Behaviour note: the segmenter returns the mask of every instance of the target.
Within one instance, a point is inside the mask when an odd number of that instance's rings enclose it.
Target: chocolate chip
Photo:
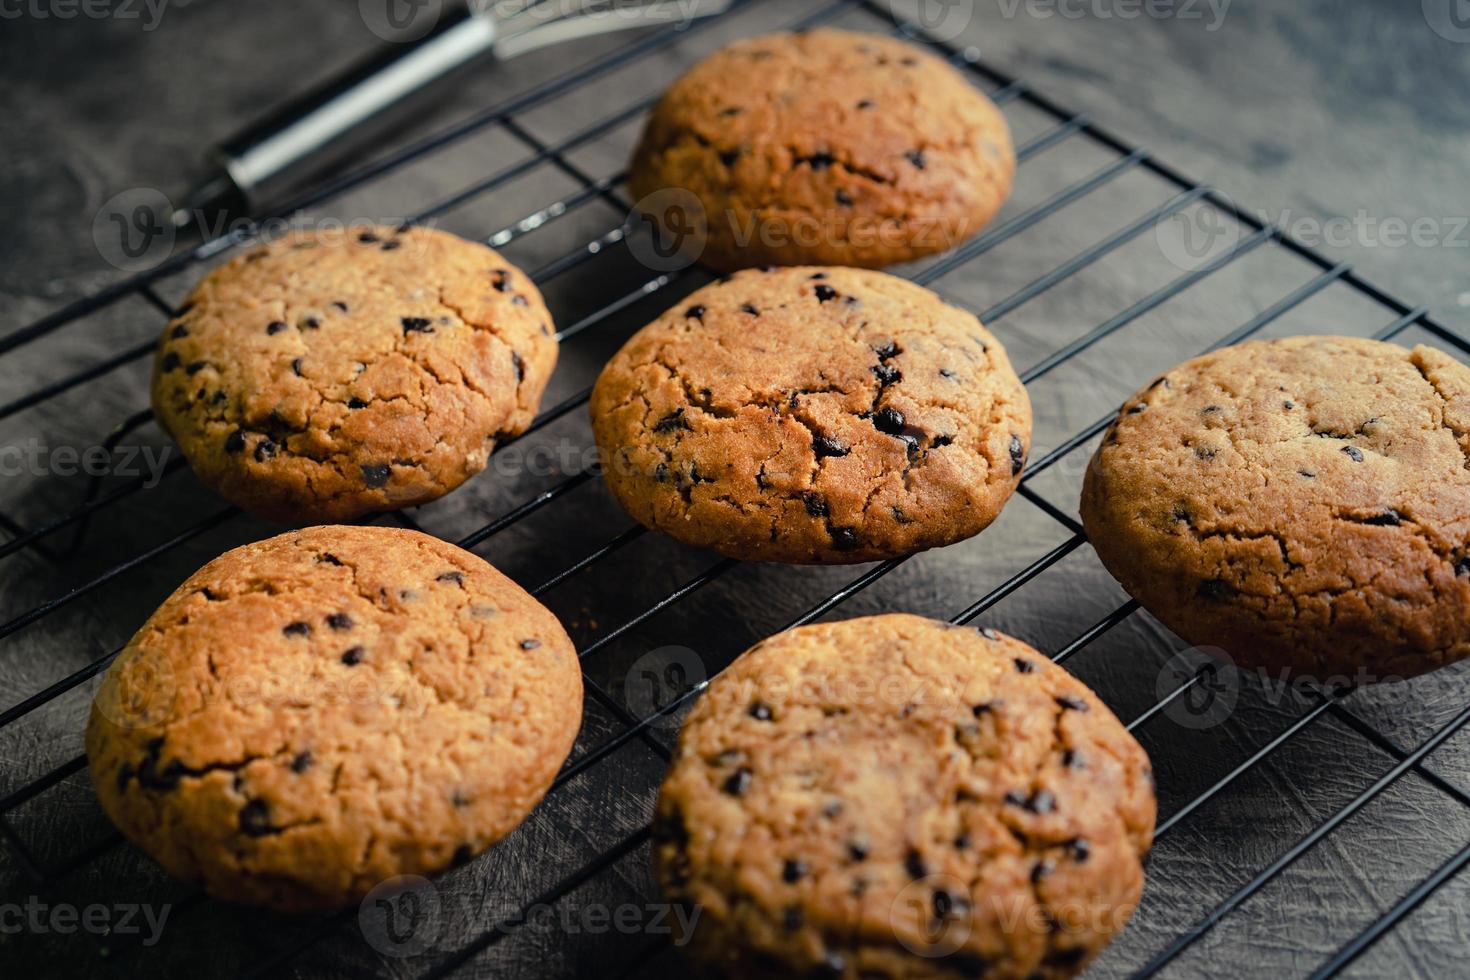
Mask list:
[[[379,242],[380,238],[374,233],[365,231],[360,234],[358,239],[361,243],[368,244],[374,244]]]
[[[511,357],[518,383],[525,380],[525,364],[523,359],[518,352],[511,350]]]
[[[267,437],[263,437],[257,444],[254,451],[254,457],[257,462],[265,462],[270,459],[274,458],[277,454],[278,446],[274,441]]]
[[[273,321],[267,325],[266,331],[268,335],[274,335],[287,329],[287,323],[279,321]]]
[[[172,329],[171,334],[171,338],[177,340],[188,336],[189,331],[185,325],[179,324]]]
[[[1091,850],[1089,842],[1084,838],[1079,837],[1068,842],[1067,846],[1071,853],[1072,858],[1079,863],[1087,862],[1090,855]]]
[[[534,638],[529,638],[521,641],[519,645],[521,649],[527,651],[536,649],[541,646],[541,641]]]
[[[1089,710],[1089,705],[1081,699],[1073,696],[1060,696],[1056,698],[1057,703],[1065,710],[1070,710],[1080,712],[1085,712]]]
[[[722,151],[719,155],[721,162],[727,167],[733,166],[738,160],[742,152],[738,149]]]
[[[881,385],[886,386],[895,384],[902,380],[902,371],[892,364],[880,363],[871,369]]]
[[[349,409],[358,410],[366,407],[369,403],[359,398],[354,397],[349,400],[348,405]]]
[[[429,319],[422,317],[405,317],[401,319],[403,331],[405,335],[415,332],[432,333],[434,329]]]
[[[679,408],[660,419],[654,426],[654,432],[662,434],[681,429],[692,432],[692,427],[685,418],[685,409]]]
[[[1030,874],[1030,880],[1033,884],[1038,883],[1055,869],[1055,864],[1050,858],[1045,858],[1040,860],[1034,865]]]
[[[245,447],[246,442],[244,431],[237,429],[225,438],[224,448],[227,453],[233,454],[242,451]]]
[[[364,464],[360,466],[364,481],[368,487],[377,488],[384,486],[387,482],[391,474],[390,464],[384,464]]]
[[[916,850],[910,849],[906,855],[905,860],[905,869],[912,878],[919,879],[926,877],[928,873],[927,867],[920,853]]]
[[[1204,580],[1198,587],[1197,594],[1201,598],[1213,601],[1219,601],[1227,599],[1234,595],[1235,589],[1223,580],[1218,579]]]
[[[314,317],[307,317],[302,321],[301,326],[305,329],[318,329],[320,326],[320,322],[318,318]]]
[[[1031,661],[1020,658],[1016,658],[1012,661],[1017,671],[1024,674],[1032,673],[1035,669],[1035,665]]]
[[[511,301],[514,306],[526,307],[529,306],[529,302],[525,296],[520,294],[516,294]]]
[[[1040,790],[1032,795],[1027,808],[1036,814],[1045,814],[1051,812],[1055,807],[1055,798],[1049,791]]]
[[[1127,414],[1139,414],[1146,410],[1147,406],[1145,403],[1139,403],[1132,406],[1127,409]]]
[[[450,582],[456,584],[463,584],[463,574],[458,570],[441,573],[436,577],[436,581],[441,582]]]
[[[753,718],[759,721],[768,721],[772,720],[773,715],[769,706],[762,702],[758,701],[751,704],[748,710],[748,714]]]
[[[272,832],[274,828],[270,825],[270,816],[267,804],[262,800],[250,800],[239,812],[238,818],[240,831],[248,836],[257,837],[266,835]]]
[[[813,970],[813,977],[833,980],[846,976],[846,959],[836,952],[827,951]]]
[[[890,359],[896,356],[900,353],[900,349],[896,342],[891,340],[880,346],[877,346],[872,348],[875,355],[882,361]]]
[[[1348,455],[1354,462],[1362,462],[1364,458],[1363,453],[1355,447],[1351,446],[1343,447],[1342,452]]]
[[[904,155],[918,170],[924,170],[927,165],[927,158],[923,150],[913,150]]]
[[[287,636],[309,636],[312,630],[308,622],[301,621],[297,621],[286,625],[283,629],[283,634]]]
[[[938,371],[939,375],[947,380],[954,380],[956,377],[956,373],[950,369],[946,368],[942,368]]]
[[[855,550],[859,545],[859,540],[856,531],[851,528],[831,528],[830,533],[833,548],[838,551],[846,551]]]
[[[822,815],[830,819],[835,818],[841,814],[844,808],[841,800],[831,800],[823,806]]]
[[[381,247],[381,251],[391,251],[396,250],[401,247],[401,242],[397,240],[390,240],[383,243]]]
[[[905,425],[905,418],[901,412],[896,409],[889,407],[879,410],[873,417],[873,424],[880,431],[890,435],[898,435],[902,433]]]
[[[846,848],[849,858],[854,862],[862,862],[866,860],[870,852],[869,848],[866,842],[858,840],[854,840],[847,843]]]
[[[1025,459],[1025,451],[1024,446],[1019,436],[1013,434],[1010,439],[1009,446],[1009,453],[1012,465],[1012,476],[1018,475],[1023,470]]]
[[[341,659],[342,663],[348,666],[356,666],[361,662],[365,652],[362,646],[356,646],[349,649],[342,654]]]
[[[294,773],[299,774],[305,773],[314,764],[314,759],[310,751],[304,751],[296,756],[291,763],[291,768]]]
[[[702,319],[707,310],[706,306],[700,304],[696,304],[689,307],[685,312],[685,317],[688,318]]]
[[[292,360],[291,365],[292,372],[298,377],[302,375],[303,358],[297,357]]]
[[[794,859],[787,859],[783,865],[782,874],[783,880],[787,883],[795,883],[807,875],[809,868],[804,862]]]
[[[838,294],[836,290],[829,286],[824,284],[820,284],[815,287],[815,295],[819,302],[825,303],[837,298]]]
[[[1316,473],[1308,470],[1303,469],[1298,471],[1300,475],[1306,478],[1311,479],[1316,478]]]
[[[1072,749],[1065,749],[1062,754],[1062,762],[1064,767],[1074,769],[1082,769],[1086,768],[1085,762],[1080,753]]]
[[[854,200],[846,190],[838,188],[835,193],[835,202],[841,206],[850,206],[854,204]]]
[[[327,623],[332,629],[340,631],[351,629],[354,625],[350,616],[345,613],[335,613],[327,616]]]
[[[953,839],[953,846],[959,850],[966,850],[970,848],[972,844],[972,839],[969,833],[962,832]]]
[[[972,714],[977,718],[981,717],[994,711],[995,706],[995,702],[983,702],[972,706]]]
[[[181,365],[181,360],[177,353],[170,352],[165,355],[160,364],[160,369],[165,372],[170,372],[177,369]]]
[[[783,913],[783,925],[786,930],[791,931],[796,931],[800,929],[804,922],[804,916],[800,907],[796,906],[788,906]]]
[[[860,110],[865,110],[873,108],[876,104],[874,100],[868,99],[863,99],[857,103],[856,107]]]
[[[1461,577],[1470,576],[1470,557],[1462,558],[1456,563],[1454,568],[1456,576]]]
[[[850,448],[839,440],[829,436],[816,436],[813,441],[815,453],[818,458],[829,457],[844,457],[850,453]]]
[[[803,498],[806,510],[811,517],[818,518],[824,518],[829,516],[829,506],[824,498],[814,493],[806,493]]]
[[[748,303],[746,304],[741,304],[740,311],[752,316],[759,316],[760,314],[758,309],[754,305]]]
[[[727,118],[740,114],[744,110],[740,107],[726,107],[720,111],[719,116]]]
[[[825,153],[818,153],[810,156],[798,158],[797,163],[806,163],[815,171],[822,171],[827,169],[835,163],[835,159],[831,154]]]
[[[954,909],[955,903],[953,898],[948,892],[941,890],[936,890],[931,897],[933,914],[936,919],[943,920],[948,918]]]
[[[739,767],[722,783],[722,791],[729,795],[738,797],[744,794],[748,789],[752,780],[752,770],[747,767]]]
[[[1283,407],[1287,410],[1292,410],[1295,406],[1294,402],[1290,400],[1283,401]]]

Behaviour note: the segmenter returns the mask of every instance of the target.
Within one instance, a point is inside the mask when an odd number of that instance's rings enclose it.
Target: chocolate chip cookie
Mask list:
[[[238,548],[209,563],[175,591],[132,639],[103,681],[86,735],[91,775],[103,809],[125,836],[178,877],[221,899],[289,911],[327,910],[355,902],[381,882],[399,874],[431,875],[469,860],[514,829],[541,799],[573,744],[581,718],[581,674],[571,642],[551,612],[478,557],[422,533],[377,527],[316,527]]]
[[[1222,648],[1243,666],[1289,671],[1292,679],[1368,681],[1419,674],[1470,655],[1470,370],[1439,350],[1342,337],[1299,337],[1242,344],[1183,363],[1129,399],[1086,471],[1081,514],[1090,539],[1107,569],[1158,619],[1192,644]]]
[[[483,469],[496,439],[525,431],[558,358],[550,315],[533,283],[489,248],[431,229],[354,228],[289,235],[237,257],[204,277],[164,333],[155,362],[152,396],[156,419],[177,441],[202,482],[241,508],[268,519],[293,522],[338,521],[435,500]]]
[[[993,521],[1016,487],[1030,446],[1031,413],[1028,399],[1000,344],[973,316],[912,283],[878,272],[832,267],[742,272],[696,292],[633,337],[602,371],[591,397],[593,424],[608,484],[623,506],[642,523],[689,543],[743,559],[806,563],[849,563],[881,559],[952,543],[976,534]]]
[[[737,41],[703,61],[673,85],[653,110],[632,161],[629,186],[636,200],[677,188],[702,204],[702,216],[682,207],[673,210],[707,237],[702,261],[718,270],[763,265],[829,264],[880,267],[952,248],[989,223],[1009,195],[1016,164],[1008,128],[1000,111],[956,70],[924,50],[891,38],[831,29],[794,34],[778,34]],[[654,218],[668,223],[660,197],[645,205]]]
[[[1124,926],[1140,896],[1156,813],[1149,759],[1106,706],[1086,687],[1029,646],[1001,634],[901,614],[802,627],[767,640],[746,652],[712,683],[685,723],[657,808],[652,856],[666,894],[694,907],[692,954],[725,975],[744,977],[1060,978],[1075,975]]]

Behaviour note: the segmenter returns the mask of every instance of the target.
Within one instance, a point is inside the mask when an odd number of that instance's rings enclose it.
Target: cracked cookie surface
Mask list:
[[[688,191],[702,203],[709,236],[702,261],[718,270],[764,265],[832,264],[877,268],[954,247],[984,226],[1006,201],[1014,175],[1015,157],[1005,119],[995,105],[954,68],[925,50],[888,37],[820,28],[800,34],[777,34],[737,41],[701,62],[671,87],[652,112],[633,159],[629,184],[635,200],[671,187]]]
[[[1139,898],[1156,815],[1151,770],[1143,750],[1089,688],[1024,643],[990,630],[955,626],[909,615],[889,615],[799,628],[760,642],[715,679],[688,716],[659,799],[654,828],[653,860],[665,893],[698,909],[690,949],[718,975],[859,978],[1060,978],[1075,975],[1124,926]]]
[[[1419,674],[1470,655],[1470,370],[1439,350],[1342,337],[1297,337],[1240,344],[1179,365],[1129,400],[1087,469],[1081,511],[1088,535],[1104,565],[1145,608],[1191,644],[1221,648],[1243,666],[1293,671],[1293,678],[1363,682]]]
[[[521,433],[530,423],[558,357],[551,317],[531,280],[487,247],[432,229],[350,228],[338,231],[293,234],[247,252],[203,277],[163,335],[155,361],[151,398],[157,419],[178,443],[203,484],[258,517],[291,522],[341,521],[436,500],[484,468],[497,437]]]
[[[431,875],[471,859],[517,827],[543,796],[574,742],[581,720],[581,673],[572,643],[552,613],[480,558],[430,536],[399,529],[336,526],[305,529],[233,550],[207,565],[177,589],[131,640],[102,683],[86,735],[92,780],[105,812],[125,836],[176,876],[222,899],[290,911],[326,910],[350,904],[395,874]]]
[[[1030,447],[1031,405],[999,342],[973,316],[915,285],[884,273],[840,268],[746,270],[699,290],[634,336],[603,370],[591,397],[593,425],[609,486],[626,509],[642,523],[681,540],[743,559],[806,563],[854,563],[891,557],[964,540],[989,526],[1014,491]]]

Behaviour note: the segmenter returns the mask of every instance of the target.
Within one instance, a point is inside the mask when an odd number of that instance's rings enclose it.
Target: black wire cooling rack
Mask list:
[[[1250,338],[1330,286],[1354,291],[1392,318],[1374,336],[1388,340],[1415,326],[1467,355],[1470,343],[1416,308],[1402,302],[1192,179],[983,61],[897,20],[887,5],[866,0],[836,0],[790,27],[804,27],[859,14],[874,28],[921,39],[968,73],[1001,105],[1026,105],[1051,123],[1017,148],[1024,163],[1063,142],[1083,140],[1106,154],[1107,164],[923,268],[915,281],[931,284],[1124,175],[1143,172],[1176,196],[1051,269],[978,315],[989,324],[1112,255],[1187,208],[1209,206],[1239,226],[1234,243],[1032,364],[1021,376],[1030,385],[1264,244],[1276,245],[1314,269],[1311,278],[1215,341],[1211,349]],[[494,191],[539,168],[556,168],[579,189],[485,238],[497,247],[529,235],[598,199],[626,212],[630,204],[619,195],[624,173],[594,179],[570,158],[573,152],[639,117],[653,102],[646,98],[551,144],[536,138],[517,118],[562,96],[593,91],[599,80],[720,22],[715,20],[643,36],[536,89],[321,187],[283,213],[313,206],[434,154],[494,126],[521,143],[530,156],[413,215],[419,223]],[[1169,940],[1133,975],[1154,976],[1411,770],[1458,804],[1470,805],[1470,797],[1420,764],[1470,721],[1470,703],[1412,749],[1404,749],[1341,703],[1350,690],[1325,685],[1308,690],[1305,710],[1228,772],[1160,820],[1160,839],[1325,715],[1331,715],[1389,757],[1394,763],[1213,908]],[[158,283],[250,240],[250,230],[238,228],[1,338],[0,356],[35,343],[126,298],[142,298],[167,317],[175,312],[156,287]],[[58,861],[43,862],[17,831],[12,815],[85,769],[85,756],[77,756],[0,797],[0,837],[34,889],[42,890],[101,859],[121,843],[114,833]],[[1031,488],[1032,480],[1100,435],[1111,415],[1085,426],[1030,462],[1019,493],[1061,526],[1066,539],[951,617],[963,624],[986,612],[1086,544],[1078,523]],[[468,940],[421,975],[447,977],[526,925],[528,909],[555,904],[646,844],[646,826],[572,867],[551,886],[499,921],[479,923]],[[114,505],[144,488],[142,477],[106,488],[96,478],[82,505],[28,528],[0,514],[10,539],[0,546],[0,560],[28,549],[56,561],[72,558],[85,548],[91,526]],[[669,747],[654,734],[705,688],[699,683],[641,717],[589,675],[587,693],[617,721],[617,731],[573,757],[557,779],[552,796],[636,739],[667,760]],[[0,642],[124,576],[144,574],[152,561],[238,516],[227,507],[0,625]],[[1467,845],[1403,895],[1312,972],[1314,979],[1339,974],[1470,862]],[[0,405],[2,421],[148,357],[156,344],[150,339]],[[739,565],[721,559],[582,647],[584,661]],[[595,478],[592,472],[576,472],[466,535],[457,543],[472,549]],[[0,710],[0,731],[98,677],[121,651],[115,651]],[[566,342],[699,270],[689,269],[630,283],[625,293],[562,329],[558,339]],[[638,231],[624,223],[541,266],[532,276],[543,288],[555,289],[559,277],[621,246]],[[277,976],[313,946],[348,928],[351,912],[321,921],[247,968],[249,976]],[[910,560],[897,558],[868,568],[787,624],[788,628],[817,620]],[[531,589],[542,595],[625,548],[646,533],[634,525]],[[1128,600],[1070,641],[1052,658],[1061,664],[1133,615],[1139,606]],[[1214,676],[1206,663],[1131,720],[1130,730],[1145,724]],[[586,404],[587,389],[543,412],[522,440]],[[152,419],[146,408],[125,420],[107,438],[109,449]],[[115,964],[129,955],[128,943],[104,941],[98,962]],[[738,3],[722,20],[739,17],[754,2]],[[176,916],[208,901],[194,894]],[[416,528],[406,513],[388,517]],[[182,468],[175,458],[164,473]],[[644,955],[660,954],[657,942]]]

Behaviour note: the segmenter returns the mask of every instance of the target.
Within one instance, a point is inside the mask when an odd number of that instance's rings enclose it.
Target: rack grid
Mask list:
[[[983,85],[997,104],[1023,103],[1052,121],[1053,127],[1017,147],[1020,163],[1069,140],[1084,140],[1112,157],[1104,166],[924,267],[913,279],[932,284],[1128,172],[1147,172],[1177,194],[978,314],[990,324],[1120,250],[1188,207],[1210,206],[1240,225],[1242,238],[1046,356],[1021,373],[1029,385],[1262,245],[1275,245],[1315,268],[1313,277],[1211,344],[1210,350],[1254,336],[1330,286],[1347,287],[1384,310],[1391,320],[1374,335],[1387,341],[1415,327],[1469,356],[1470,341],[1413,307],[1113,133],[984,61],[975,52],[932,39],[876,0],[834,0],[791,27],[809,27],[850,14],[863,14],[885,30],[928,44]],[[625,212],[632,206],[620,195],[624,172],[596,178],[572,161],[569,154],[639,117],[654,101],[645,98],[551,144],[536,138],[518,117],[756,6],[744,0],[719,18],[651,33],[458,125],[318,187],[281,213],[313,207],[494,126],[517,141],[531,155],[418,212],[411,220],[420,223],[496,190],[540,167],[553,167],[578,185],[577,190],[485,238],[499,248],[600,200]],[[1393,764],[1145,962],[1134,976],[1153,977],[1407,773],[1414,772],[1445,797],[1470,807],[1470,796],[1423,765],[1427,757],[1470,723],[1470,703],[1413,748],[1402,748],[1343,703],[1354,693],[1344,686],[1310,689],[1306,710],[1217,781],[1160,820],[1160,839],[1317,721],[1330,715],[1392,759]],[[249,242],[251,233],[237,228],[0,338],[0,356],[42,340],[129,297],[141,298],[166,317],[175,312],[158,290],[159,282]],[[1013,594],[1087,543],[1078,523],[1032,488],[1032,480],[1097,437],[1111,421],[1111,413],[1075,432],[1027,465],[1019,494],[1061,526],[1064,540],[951,617],[966,624]],[[11,537],[0,546],[0,561],[27,549],[60,563],[82,551],[98,515],[144,488],[140,477],[107,489],[94,479],[82,504],[29,528],[0,513],[0,524]],[[12,814],[85,769],[85,756],[77,756],[0,797],[0,839],[32,885],[40,890],[99,859],[122,842],[115,833],[47,866],[14,828]],[[670,751],[656,730],[699,695],[708,683],[699,683],[641,717],[589,675],[586,690],[620,727],[613,735],[573,757],[550,791],[564,794],[575,780],[635,740],[666,760]],[[641,848],[649,839],[646,825],[576,866],[515,913],[479,931],[422,976],[447,977],[525,925],[528,909],[555,903]],[[226,507],[0,625],[0,642],[238,516]],[[1336,976],[1470,864],[1468,842],[1311,972],[1313,979]],[[0,404],[2,421],[148,357],[156,344],[148,340]],[[722,558],[582,647],[583,661],[741,565]],[[574,473],[460,538],[460,546],[474,548],[596,478],[585,470]],[[700,270],[687,269],[653,276],[559,331],[558,340],[566,342]],[[0,711],[0,731],[99,676],[121,651],[117,649]],[[625,222],[541,266],[531,276],[541,287],[624,244],[638,231]],[[248,976],[275,976],[311,947],[348,928],[352,911],[322,920],[297,941],[250,966]],[[910,560],[901,557],[868,568],[788,623],[785,629],[818,620]],[[634,524],[530,590],[540,596],[631,545],[647,532]],[[1115,608],[1053,655],[1062,664],[1140,610],[1131,599]],[[1145,724],[1213,676],[1207,663],[1127,724],[1133,730]],[[541,413],[523,440],[585,405],[591,390],[584,389]],[[110,448],[153,419],[144,408],[117,425],[103,444]],[[98,951],[115,966],[130,948],[113,940]],[[665,951],[654,942],[630,968]],[[418,528],[414,517],[401,513],[384,517]],[[209,900],[192,894],[182,912]],[[163,473],[176,474],[184,462],[175,458]]]

